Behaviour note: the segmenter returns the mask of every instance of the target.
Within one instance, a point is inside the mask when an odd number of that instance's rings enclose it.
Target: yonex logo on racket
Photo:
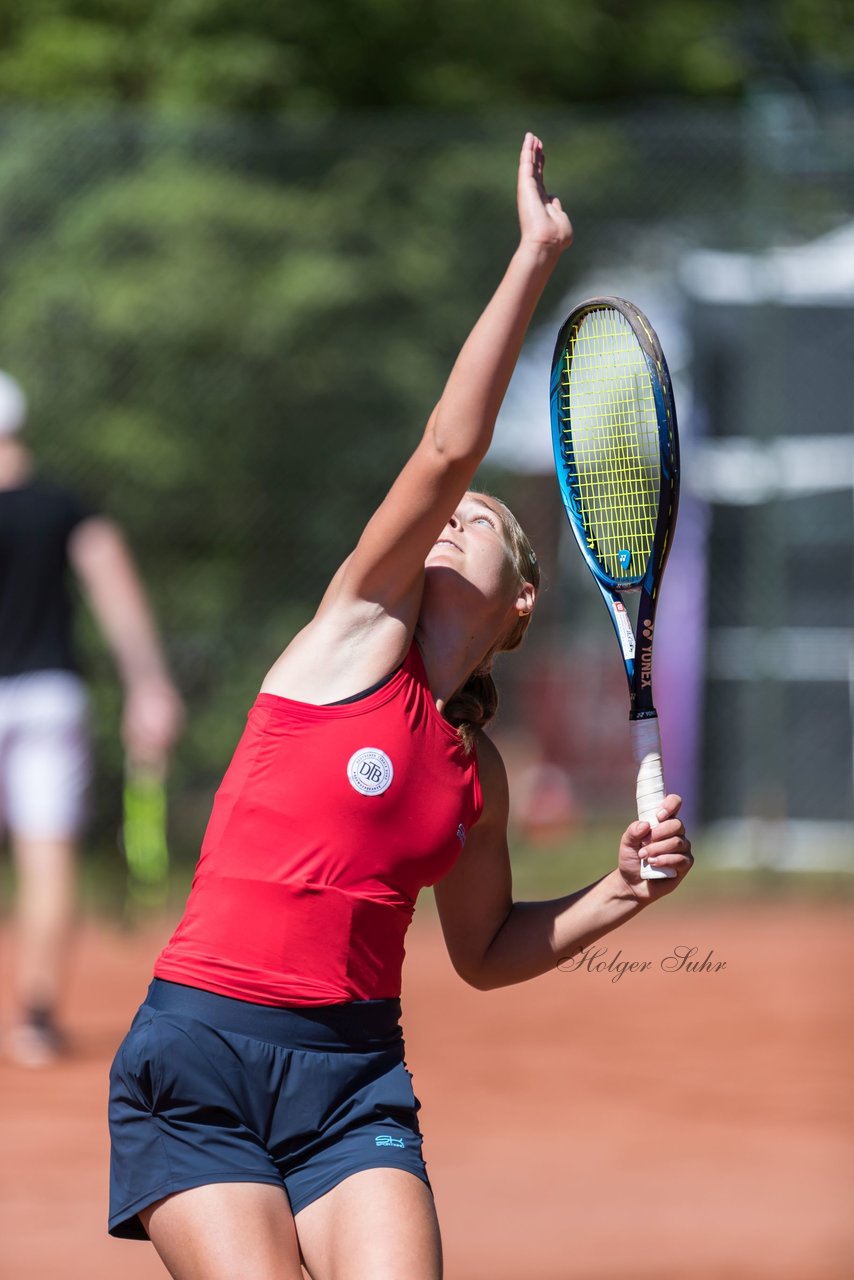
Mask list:
[[[651,687],[652,650],[648,647],[642,650],[641,659],[641,689]]]
[[[642,634],[644,643],[642,644],[640,671],[642,689],[651,687],[652,659],[652,645],[654,625],[653,621],[648,618],[643,621]]]
[[[347,766],[347,776],[352,787],[362,794],[372,796],[380,795],[386,791],[392,782],[394,770],[391,760],[381,749],[367,747],[359,750],[352,755]]]

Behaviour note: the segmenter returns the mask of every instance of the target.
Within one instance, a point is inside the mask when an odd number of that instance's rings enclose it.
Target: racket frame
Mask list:
[[[658,720],[653,698],[652,669],[655,619],[661,581],[671,547],[678,508],[680,461],[676,413],[670,374],[658,337],[645,315],[631,301],[615,296],[596,296],[581,303],[572,310],[559,331],[552,360],[550,390],[552,438],[556,470],[564,508],[578,547],[602,595],[618,642],[628,684],[631,722]],[[572,334],[588,314],[608,309],[618,311],[630,326],[644,357],[652,391],[658,434],[660,474],[658,503],[652,545],[645,565],[619,576],[610,575],[597,557],[584,521],[576,491],[577,479],[573,472],[574,460],[565,449],[567,415],[562,414],[561,402],[568,368],[571,376]],[[633,625],[623,599],[623,592],[638,596],[637,618]],[[644,865],[645,878],[665,878]]]

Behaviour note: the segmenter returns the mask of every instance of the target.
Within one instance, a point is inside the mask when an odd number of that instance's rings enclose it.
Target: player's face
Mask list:
[[[467,493],[428,554],[425,564],[426,570],[451,568],[473,586],[491,603],[513,604],[519,592],[520,581],[498,504],[484,495]]]

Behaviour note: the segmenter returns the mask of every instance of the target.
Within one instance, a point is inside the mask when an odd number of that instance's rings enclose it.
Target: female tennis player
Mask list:
[[[441,1274],[440,1238],[398,1020],[403,941],[419,888],[434,883],[450,958],[465,981],[485,990],[534,978],[625,921],[679,884],[692,860],[674,795],[665,799],[656,828],[634,821],[621,839],[616,868],[595,884],[556,901],[513,904],[506,840],[507,783],[499,753],[482,730],[497,705],[489,671],[494,654],[519,644],[536,602],[538,571],[529,542],[503,503],[468,488],[492,437],[495,419],[537,300],[572,234],[568,217],[544,188],[542,143],[527,134],[517,175],[521,240],[502,281],[462,349],[419,444],[326,592],[316,615],[270,669],[216,798],[184,917],[155,965],[155,979],[116,1057],[111,1076],[112,1177],[110,1231],[119,1237],[150,1238],[175,1280],[300,1280],[303,1265],[313,1280],[436,1280]],[[677,879],[644,881],[639,866],[642,849],[651,861],[676,868]]]

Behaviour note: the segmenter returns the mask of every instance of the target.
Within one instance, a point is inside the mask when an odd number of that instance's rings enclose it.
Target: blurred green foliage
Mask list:
[[[456,350],[514,244],[513,148],[498,134],[416,138],[381,127],[354,138],[332,126],[262,130],[228,121],[177,124],[141,111],[107,115],[7,112],[0,120],[0,362],[26,386],[31,402],[30,440],[42,467],[78,487],[97,508],[119,519],[139,559],[191,714],[172,777],[179,848],[195,849],[209,800],[264,671],[315,607],[323,588],[406,456],[441,389]],[[116,822],[122,764],[116,732],[120,706],[114,671],[90,620],[82,615],[81,640],[94,692],[101,776],[95,833]],[[563,150],[564,169],[586,187],[609,171],[607,130],[594,130]]]
[[[124,527],[143,569],[190,714],[171,780],[176,851],[193,854],[217,783],[266,668],[313,610],[325,585],[416,440],[468,329],[494,286],[515,243],[514,174],[524,114],[492,120],[432,115],[273,122],[113,107],[56,111],[19,108],[0,111],[0,363],[22,381],[31,399],[30,439],[43,468],[73,484]],[[744,227],[743,121],[737,111],[697,112],[540,112],[550,175],[569,205],[582,253],[568,256],[538,315],[548,325],[579,274],[616,258],[648,268],[675,263],[674,246],[691,243],[740,245]],[[82,615],[81,638],[95,698],[101,785],[96,794],[95,839],[118,826],[122,769],[118,740],[119,696],[114,671],[89,619]],[[836,224],[853,198],[833,177],[804,186],[792,170],[790,209],[814,232]],[[498,480],[498,491],[514,500],[513,487]]]
[[[567,5],[509,0],[328,0],[317,4],[232,0],[0,0],[0,362],[25,384],[32,404],[31,439],[44,467],[75,485],[123,525],[141,563],[191,715],[172,778],[176,850],[193,854],[217,783],[263,673],[312,608],[417,437],[464,336],[495,283],[514,242],[513,181],[517,141],[532,123],[549,142],[549,175],[570,208],[584,257],[568,261],[541,312],[547,317],[577,275],[618,254],[653,266],[681,243],[740,244],[744,229],[742,120],[729,104],[759,75],[796,81],[850,76],[854,68],[852,0],[780,0],[751,7],[729,0],[609,0]],[[119,823],[122,766],[116,736],[120,699],[113,669],[86,615],[80,634],[95,697],[101,785],[97,793],[95,841]],[[836,224],[845,202],[830,179],[803,189],[804,222],[814,232]],[[641,109],[636,100],[664,96],[685,98],[679,114]],[[658,247],[648,229],[666,219],[667,237]],[[616,100],[631,104],[618,115],[595,106]]]
[[[325,0],[321,3],[227,0],[6,0],[0,7],[0,100],[147,104],[176,108],[205,107],[265,114],[290,110],[312,113],[370,108],[433,107],[480,111],[500,107],[634,98],[640,95],[731,96],[768,70],[798,79],[854,71],[854,16],[850,0],[766,0],[746,6],[738,0],[590,0],[586,3],[504,0]]]

